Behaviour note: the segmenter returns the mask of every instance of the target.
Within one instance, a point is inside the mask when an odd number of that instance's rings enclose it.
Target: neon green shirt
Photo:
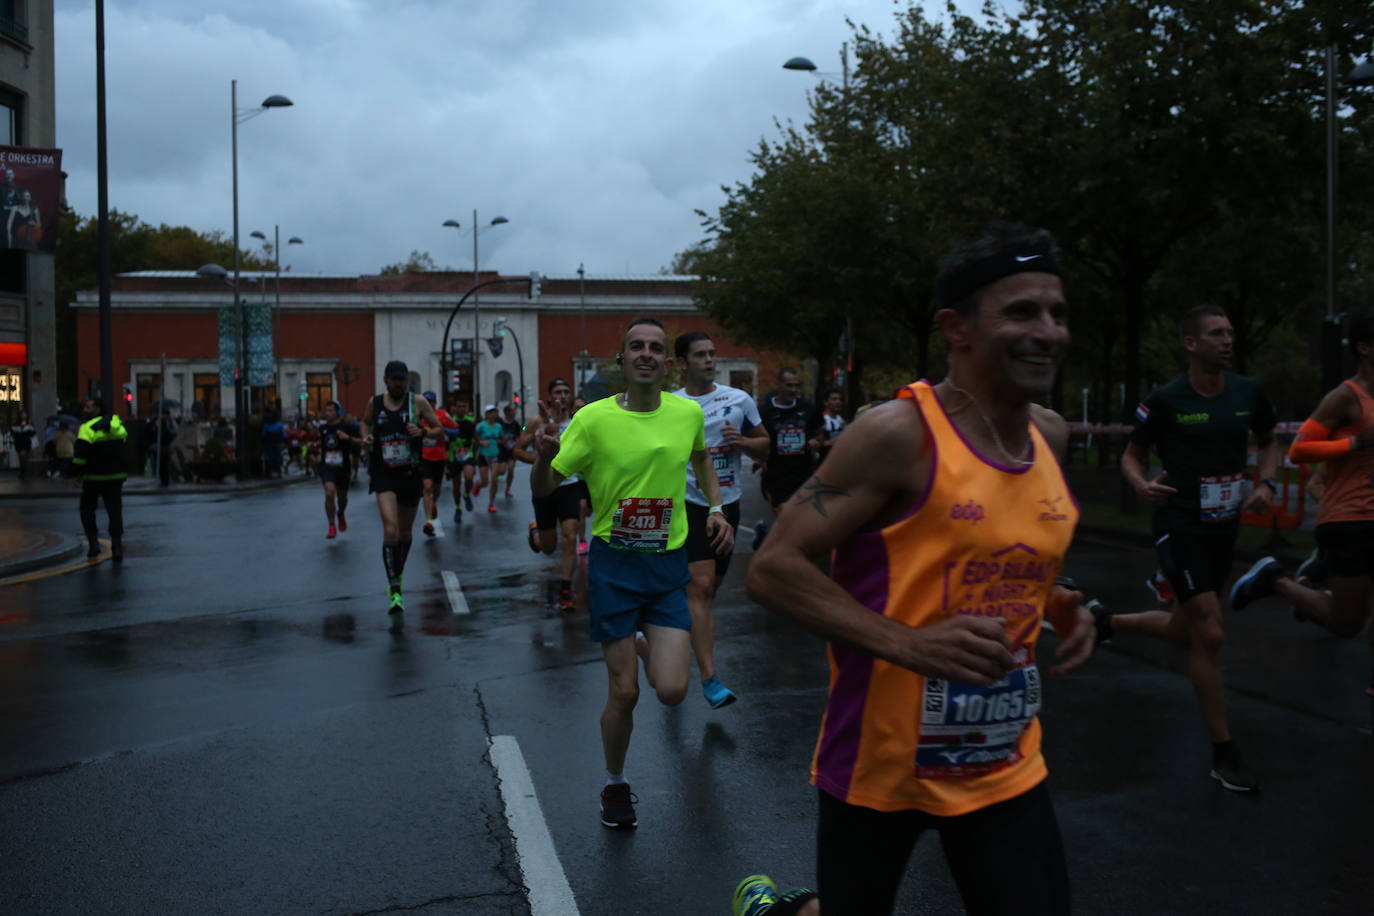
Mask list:
[[[680,548],[686,540],[688,523],[685,512],[686,467],[693,452],[705,449],[704,415],[697,402],[663,393],[659,408],[648,413],[622,409],[614,396],[594,402],[579,410],[561,437],[559,452],[552,461],[552,468],[564,476],[580,475],[587,483],[596,516],[592,534],[614,547],[639,551],[661,552]]]

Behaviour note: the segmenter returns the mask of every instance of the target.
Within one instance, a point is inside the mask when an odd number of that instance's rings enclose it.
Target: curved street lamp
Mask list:
[[[473,294],[474,314],[474,331],[472,341],[473,379],[473,410],[480,410],[480,375],[479,371],[480,357],[480,296]],[[479,228],[478,210],[474,209],[472,222],[473,232],[473,278],[474,292],[480,281],[479,266],[478,239],[481,229],[488,229],[511,222],[502,215],[493,218],[487,226]],[[442,374],[441,387],[447,394],[448,388],[447,363],[447,353],[441,353]],[[441,223],[443,227],[461,230],[461,223],[454,219],[448,219]]]
[[[256,108],[240,109],[237,105],[237,80],[231,80],[231,142],[234,264],[233,269],[233,289],[234,303],[240,322],[238,369],[235,385],[236,434],[239,452],[239,480],[246,480],[248,475],[248,457],[244,446],[246,442],[246,405],[244,396],[247,370],[247,323],[240,292],[241,254],[240,250],[237,139],[238,125],[271,109],[290,107],[294,104],[289,98],[278,94],[270,95]]]

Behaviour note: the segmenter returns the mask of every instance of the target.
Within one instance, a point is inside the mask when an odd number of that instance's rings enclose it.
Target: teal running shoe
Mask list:
[[[721,683],[718,677],[714,675],[702,682],[702,689],[704,697],[712,709],[719,709],[735,702],[738,698],[731,690]]]

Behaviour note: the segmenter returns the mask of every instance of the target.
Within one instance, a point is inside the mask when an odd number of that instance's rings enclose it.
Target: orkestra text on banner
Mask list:
[[[56,245],[58,210],[61,199],[61,150],[24,147],[0,146],[0,240],[5,248],[53,253]]]

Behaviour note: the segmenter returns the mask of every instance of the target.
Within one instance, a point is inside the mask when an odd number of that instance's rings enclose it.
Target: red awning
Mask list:
[[[27,345],[23,343],[0,342],[0,365],[23,367],[27,366]]]

